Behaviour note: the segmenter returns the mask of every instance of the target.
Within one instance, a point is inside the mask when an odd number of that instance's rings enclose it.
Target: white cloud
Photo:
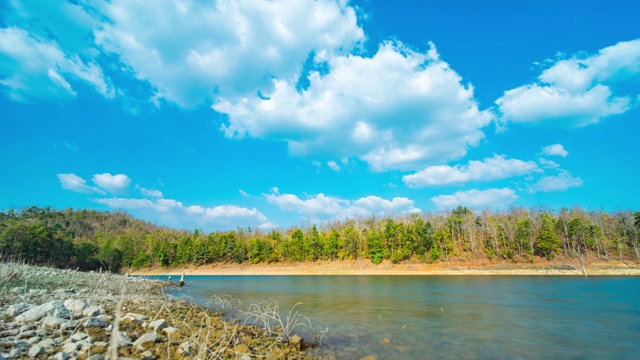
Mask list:
[[[164,194],[160,191],[155,189],[149,189],[136,185],[136,189],[140,191],[141,195],[145,197],[149,197],[162,198]]]
[[[131,179],[124,174],[119,174],[113,175],[109,173],[105,173],[101,174],[96,174],[92,177],[92,181],[98,186],[103,189],[104,189],[113,194],[119,194],[128,189],[131,183]]]
[[[91,194],[95,193],[103,195],[107,195],[104,191],[100,189],[95,187],[91,187],[86,184],[86,180],[72,173],[68,174],[56,174],[63,188],[69,190],[76,192],[87,194]]]
[[[391,213],[422,212],[414,206],[414,201],[403,197],[396,197],[390,200],[385,199],[375,196],[368,196],[352,201],[336,197],[327,196],[321,193],[314,196],[309,196],[305,199],[301,199],[297,196],[293,194],[282,194],[272,190],[271,194],[263,194],[269,203],[277,205],[280,209],[290,212],[296,212],[306,216],[310,216],[319,221],[331,219],[342,219],[375,215],[385,215]]]
[[[448,165],[431,166],[412,174],[403,176],[403,181],[410,187],[416,188],[420,187],[456,184],[463,184],[470,181],[487,181],[498,180],[530,173],[540,170],[536,163],[531,161],[526,162],[518,159],[506,159],[504,155],[495,155],[491,158],[486,158],[482,161],[469,161],[468,165],[462,166],[457,165],[452,167]]]
[[[309,76],[310,85],[306,90],[298,91],[294,80],[277,78],[273,80],[274,89],[263,96],[220,97],[212,108],[229,115],[228,124],[223,126],[226,136],[240,138],[246,135],[254,137],[284,140],[288,143],[290,153],[297,155],[320,154],[344,158],[357,157],[367,162],[374,171],[393,169],[415,169],[431,163],[457,159],[465,155],[468,147],[477,145],[485,134],[480,130],[492,120],[492,113],[480,110],[474,98],[472,85],[464,86],[459,75],[441,60],[433,44],[427,53],[416,52],[400,43],[384,42],[372,58],[355,55],[334,56],[327,59],[328,73],[312,72]]]
[[[286,78],[298,75],[310,52],[328,54],[343,51],[348,52],[365,39],[363,31],[358,25],[354,9],[341,1],[286,0],[276,1],[252,0],[224,0],[213,2],[193,2],[169,0],[153,1],[115,0],[108,2],[99,2],[97,6],[106,20],[95,31],[96,43],[107,51],[118,55],[121,60],[130,67],[138,79],[148,80],[157,90],[157,96],[176,103],[183,107],[192,107],[221,94],[232,95],[271,89],[271,77]]]
[[[476,210],[480,210],[489,208],[494,209],[499,209],[506,208],[519,198],[512,189],[506,188],[499,189],[495,188],[494,189],[482,190],[473,189],[468,191],[460,191],[450,195],[441,195],[433,197],[431,200],[439,210],[445,210],[454,208],[460,205]]]
[[[568,155],[568,151],[566,150],[562,144],[555,144],[547,146],[546,146],[542,148],[542,153],[543,155],[552,156],[558,156],[565,157]]]
[[[338,171],[340,170],[340,167],[335,161],[331,160],[332,161],[328,161],[327,164],[330,169],[337,172]]]
[[[572,177],[568,171],[562,170],[558,175],[552,176],[548,176],[540,178],[533,186],[531,190],[533,192],[554,192],[565,191],[573,187],[581,187],[584,183],[581,178]]]
[[[545,121],[554,121],[561,126],[580,127],[597,123],[603,118],[625,112],[636,104],[631,100],[638,95],[622,96],[615,95],[613,89],[625,81],[637,81],[640,70],[640,39],[617,43],[601,50],[596,54],[588,57],[574,56],[570,58],[556,61],[539,76],[536,82],[507,91],[496,102],[502,115],[502,121],[511,122],[526,122],[535,123]]]
[[[539,158],[539,163],[544,167],[550,169],[555,169],[561,167],[556,162],[543,158]]]
[[[102,69],[93,61],[86,61],[76,54],[67,54],[63,52],[55,41],[34,37],[22,29],[15,27],[0,28],[0,89],[8,94],[10,98],[20,101],[26,101],[31,98],[46,99],[68,99],[76,97],[76,93],[70,82],[75,81],[85,82],[94,87],[97,92],[109,98],[114,96],[114,90],[103,74]]]
[[[254,208],[239,207],[234,205],[223,205],[212,207],[204,207],[199,205],[185,206],[181,202],[171,199],[151,199],[117,198],[96,198],[91,201],[106,205],[112,208],[133,212],[147,218],[155,219],[161,223],[185,228],[194,227],[201,227],[207,230],[217,230],[221,228],[233,229],[239,226],[254,226],[264,228],[269,228],[274,226],[261,212]]]

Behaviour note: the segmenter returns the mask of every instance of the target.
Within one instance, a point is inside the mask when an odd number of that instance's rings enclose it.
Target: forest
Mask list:
[[[447,212],[361,218],[267,230],[247,228],[207,233],[197,230],[191,231],[167,228],[137,219],[124,212],[43,208],[35,207],[0,212],[0,256],[4,259],[20,260],[35,264],[57,267],[117,271],[155,266],[176,268],[191,265],[202,265],[222,262],[251,263],[295,262],[329,260],[369,260],[377,264],[387,259],[394,263],[409,261],[429,262],[486,259],[491,261],[534,262],[536,257],[551,259],[561,257],[640,261],[640,211],[620,210],[614,212],[586,210],[579,208],[552,210],[536,208],[529,209],[513,207],[507,211],[472,211],[462,206]]]

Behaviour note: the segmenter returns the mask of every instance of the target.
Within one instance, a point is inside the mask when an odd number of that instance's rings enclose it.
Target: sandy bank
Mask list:
[[[132,271],[133,275],[178,275],[184,272],[187,275],[422,275],[477,275],[530,276],[534,275],[545,276],[584,276],[579,260],[556,262],[543,260],[536,263],[529,264],[502,262],[455,262],[428,264],[422,263],[410,263],[394,264],[386,261],[377,266],[366,259],[365,261],[329,261],[294,263],[256,264],[217,264],[180,268],[151,268]],[[585,263],[585,269],[588,276],[640,276],[640,264],[634,262],[610,261],[594,261]]]

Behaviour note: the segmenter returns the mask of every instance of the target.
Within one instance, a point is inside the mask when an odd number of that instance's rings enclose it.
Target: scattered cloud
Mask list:
[[[573,187],[581,187],[584,183],[582,179],[578,177],[572,177],[569,172],[565,170],[561,170],[558,175],[550,176],[546,176],[541,178],[532,186],[531,191],[534,192],[554,192],[565,191]]]
[[[332,161],[328,161],[327,164],[330,169],[337,172],[338,171],[340,171],[340,167],[335,161],[331,160]]]
[[[547,146],[546,146],[542,148],[542,153],[543,155],[552,156],[558,156],[565,157],[568,155],[568,151],[566,150],[562,144],[555,144]]]
[[[72,85],[74,81],[81,81],[95,88],[97,92],[108,98],[112,98],[115,94],[114,89],[98,64],[91,60],[85,60],[76,54],[67,54],[63,52],[55,41],[49,40],[43,35],[39,37],[24,30],[16,27],[0,28],[0,90],[4,92],[12,99],[18,101],[27,101],[32,98],[45,99],[68,100],[76,97],[76,92]]]
[[[550,169],[555,169],[561,167],[556,162],[543,158],[539,158],[538,160],[541,165],[545,168]]]
[[[162,198],[164,194],[160,191],[155,189],[149,189],[136,185],[136,189],[140,191],[141,195],[145,197]]]
[[[61,185],[64,189],[69,190],[80,193],[89,194],[97,194],[106,195],[106,193],[101,189],[87,185],[86,180],[72,173],[68,174],[56,174],[59,180]]]
[[[440,210],[446,210],[454,208],[460,205],[476,210],[489,209],[502,209],[507,207],[519,198],[512,189],[506,188],[499,189],[495,188],[486,190],[478,190],[474,189],[466,191],[460,191],[450,195],[441,195],[430,198],[434,205]]]
[[[171,199],[156,199],[122,198],[116,197],[114,198],[93,198],[94,202],[106,205],[112,208],[140,214],[144,217],[154,219],[164,224],[183,227],[201,227],[207,230],[217,230],[221,228],[233,229],[239,226],[256,226],[262,228],[269,228],[274,227],[262,213],[254,208],[239,207],[234,205],[223,205],[212,207],[204,207],[199,205],[185,206],[181,202]]]
[[[239,189],[239,193],[244,197],[251,197],[251,195],[245,191],[241,189]]]
[[[503,122],[536,123],[546,121],[553,121],[560,126],[569,127],[581,127],[600,122],[604,118],[625,112],[638,103],[632,99],[639,94],[616,95],[619,85],[627,81],[637,81],[640,70],[640,39],[630,41],[620,42],[614,45],[601,49],[597,54],[587,57],[575,55],[571,57],[547,62],[553,64],[543,71],[536,82],[506,91],[503,96],[496,101]]]
[[[131,179],[127,175],[123,174],[119,174],[113,175],[109,173],[104,173],[100,174],[96,174],[92,177],[92,181],[98,186],[103,189],[104,189],[113,194],[119,194],[125,191],[129,188],[131,183]]]
[[[491,158],[486,158],[482,161],[473,160],[464,166],[453,166],[445,165],[431,166],[412,174],[403,176],[403,181],[410,187],[415,188],[431,186],[438,186],[456,184],[463,184],[472,181],[492,181],[532,173],[540,170],[537,164],[532,161],[524,161],[516,159],[508,159],[503,155],[495,155]]]
[[[213,106],[214,110],[228,115],[228,122],[222,127],[227,137],[240,138],[246,136],[287,141],[290,154],[302,156],[309,155],[323,155],[344,158],[356,157],[367,162],[374,171],[394,169],[411,170],[432,163],[457,159],[465,155],[468,147],[477,145],[484,136],[482,128],[489,124],[493,116],[489,111],[480,111],[473,95],[473,86],[462,84],[460,76],[441,60],[434,45],[425,53],[416,52],[399,42],[384,42],[373,57],[354,55],[339,55],[314,60],[326,64],[328,71],[324,73],[313,71],[308,75],[309,85],[307,89],[298,90],[295,79],[273,78],[273,90],[260,96],[219,97]]]
[[[422,212],[414,206],[414,201],[404,197],[395,197],[390,200],[384,199],[377,196],[367,196],[353,201],[335,197],[327,196],[321,193],[314,196],[308,196],[304,200],[293,194],[282,194],[272,189],[271,194],[263,194],[269,203],[275,204],[282,210],[290,212],[296,212],[306,216],[310,216],[319,221],[334,219],[342,219],[360,217],[364,217],[374,215],[383,215],[391,213]]]

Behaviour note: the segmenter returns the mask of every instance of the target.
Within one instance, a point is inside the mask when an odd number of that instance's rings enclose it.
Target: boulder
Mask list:
[[[70,314],[69,310],[65,307],[63,303],[59,301],[51,301],[35,307],[15,317],[15,321],[18,323],[29,323],[37,321],[48,315],[51,316],[63,318],[68,319],[70,318]]]
[[[86,309],[88,305],[85,301],[76,299],[68,299],[64,302],[64,306],[72,313],[74,317],[78,317],[82,316],[85,309]]]
[[[139,337],[132,345],[140,350],[142,350],[153,345],[157,341],[158,337],[157,333],[155,331],[153,332],[147,333]]]
[[[28,303],[22,302],[21,303],[13,304],[9,306],[5,312],[6,315],[12,317],[19,315],[33,308],[35,306],[33,305]]]
[[[152,327],[156,332],[161,331],[166,328],[168,327],[168,325],[164,319],[160,319],[152,322],[148,325],[148,327]]]
[[[93,317],[101,315],[103,315],[107,312],[101,307],[96,305],[93,305],[88,307],[81,313],[85,316],[89,317]]]
[[[38,345],[33,345],[28,352],[28,356],[32,358],[33,358],[44,353],[44,349],[42,346]]]
[[[92,327],[96,327],[103,328],[107,326],[107,322],[106,318],[100,317],[89,317],[84,323],[84,327],[87,328]]]

